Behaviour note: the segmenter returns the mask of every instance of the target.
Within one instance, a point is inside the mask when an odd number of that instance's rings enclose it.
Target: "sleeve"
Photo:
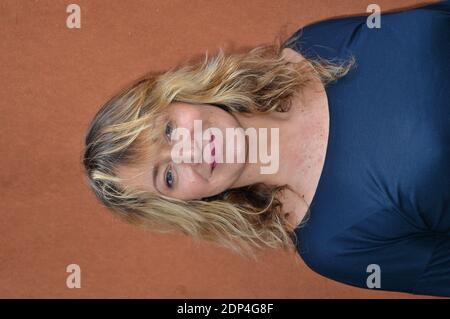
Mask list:
[[[386,209],[360,221],[352,226],[324,240],[322,235],[310,241],[309,251],[302,255],[303,260],[314,271],[328,278],[357,287],[369,289],[403,292],[415,294],[450,297],[450,234],[415,229],[415,226],[411,226],[411,221],[394,211]]]
[[[351,47],[355,41],[360,37],[365,38],[365,35],[372,35],[371,30],[367,26],[367,19],[371,13],[366,13],[353,16],[332,18],[307,24],[299,29],[283,43],[283,47],[289,47],[309,58],[321,57],[327,59],[332,59],[347,60],[351,55]],[[448,21],[450,14],[450,0],[446,0],[430,4],[415,8],[391,12],[384,12],[381,7],[381,29],[386,28],[395,29],[397,24],[409,24],[411,31],[419,25],[423,26],[428,24],[433,20],[442,20]],[[447,25],[443,23],[443,28]]]
[[[347,59],[350,55],[347,49],[349,44],[363,29],[365,25],[367,16],[353,16],[355,17],[337,18],[333,18],[309,24],[301,28],[285,41],[282,47],[287,47],[301,53],[308,58],[315,58],[319,57],[327,59]]]
[[[450,297],[450,237],[443,235],[435,235],[429,245],[431,247],[423,247],[426,249],[430,249],[431,253],[427,263],[422,273],[418,276],[414,286],[411,291],[416,294],[424,294]]]

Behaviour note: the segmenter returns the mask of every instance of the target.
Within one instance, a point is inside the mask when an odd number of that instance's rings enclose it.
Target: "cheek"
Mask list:
[[[235,179],[239,177],[239,176],[242,172],[245,166],[245,163],[224,163],[224,166],[222,167],[224,183],[225,184],[229,183],[232,184]]]
[[[179,174],[179,178],[178,191],[183,197],[191,199],[196,199],[204,196],[204,195],[208,190],[208,188],[205,181],[199,176],[189,172],[186,172],[185,168],[181,174]]]

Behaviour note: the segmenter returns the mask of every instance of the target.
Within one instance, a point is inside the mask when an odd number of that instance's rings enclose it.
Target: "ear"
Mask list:
[[[305,59],[301,54],[294,50],[290,48],[284,48],[281,55],[284,60],[291,63],[298,63],[304,60]]]

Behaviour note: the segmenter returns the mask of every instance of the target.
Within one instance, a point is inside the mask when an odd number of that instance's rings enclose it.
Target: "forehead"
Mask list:
[[[206,104],[200,104],[181,102],[177,101],[173,102],[164,109],[165,114],[171,114],[178,113],[183,114],[183,112],[190,111],[194,111],[192,110],[198,111],[208,107],[210,105]]]
[[[129,150],[130,154],[128,162],[120,164],[116,169],[117,176],[122,180],[121,185],[128,187],[137,188],[140,190],[153,191],[157,191],[153,184],[153,169],[158,162],[162,152],[165,141],[164,132],[164,127],[167,120],[167,114],[166,112],[153,116],[153,117],[149,126],[143,130],[132,144]]]

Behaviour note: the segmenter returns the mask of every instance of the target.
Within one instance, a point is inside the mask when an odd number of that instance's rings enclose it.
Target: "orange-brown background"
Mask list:
[[[50,0],[1,0],[0,5],[0,95],[0,123],[1,127],[0,186],[0,297],[60,298],[101,297],[190,298],[406,298],[416,298],[420,296],[355,288],[325,278],[309,270],[303,263],[297,265],[294,259],[300,257],[282,252],[266,252],[258,263],[242,259],[231,252],[208,243],[194,244],[191,239],[182,235],[157,235],[142,231],[116,220],[98,203],[85,182],[80,161],[86,127],[98,108],[116,91],[151,70],[162,70],[205,52],[215,53],[220,46],[227,51],[255,46],[272,41],[284,26],[288,36],[305,24],[331,17],[365,13],[367,5],[373,2],[364,0],[329,1],[291,0],[276,1],[236,0],[231,1],[169,0],[148,1],[138,0],[119,1],[115,0],[75,1],[81,8],[81,29],[67,29],[66,24],[66,8],[72,1]],[[377,0],[382,10],[409,8],[433,2],[412,0]],[[73,263],[81,266],[81,289],[66,288],[66,266]]]

